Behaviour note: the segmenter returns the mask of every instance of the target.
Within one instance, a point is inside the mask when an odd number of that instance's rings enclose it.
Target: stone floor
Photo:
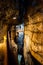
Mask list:
[[[29,52],[27,56],[28,56],[26,63],[25,64],[24,57],[22,56],[20,56],[20,59],[18,56],[20,63],[20,65],[41,65]],[[15,61],[15,60],[12,53],[11,52],[9,48],[8,49],[8,65],[18,65],[17,61]]]

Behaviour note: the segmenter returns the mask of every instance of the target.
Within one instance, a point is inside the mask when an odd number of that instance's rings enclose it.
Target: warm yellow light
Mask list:
[[[13,17],[13,19],[16,19],[16,17]]]
[[[6,38],[6,36],[4,36],[4,41]]]
[[[7,38],[6,37],[5,35],[4,37],[4,43],[5,43]]]

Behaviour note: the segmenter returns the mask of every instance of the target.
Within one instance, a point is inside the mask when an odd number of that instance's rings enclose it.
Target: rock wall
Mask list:
[[[31,17],[29,14],[28,18],[29,22],[28,20],[27,24],[25,24],[24,34],[25,32],[24,40],[25,38],[24,43],[24,57],[28,56],[27,55],[27,52],[29,52],[29,49],[34,58],[36,58],[42,65],[43,63],[43,14],[39,12],[38,12],[33,16]],[[28,50],[27,50],[26,46],[27,42],[26,44],[25,41],[27,38],[25,39],[26,34],[29,38],[27,41],[28,41]],[[40,59],[37,58],[41,57],[40,58]],[[32,50],[33,52],[31,52]],[[34,52],[34,54],[32,53]],[[25,52],[25,50],[26,50],[26,51]],[[35,54],[36,54],[36,55],[35,56]]]
[[[6,36],[7,32],[7,26],[5,24],[2,29],[0,31],[0,65],[7,65],[7,60],[8,62],[7,55],[7,34]]]

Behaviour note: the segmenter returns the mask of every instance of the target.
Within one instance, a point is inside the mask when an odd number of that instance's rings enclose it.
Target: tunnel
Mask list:
[[[0,0],[0,65],[43,65],[43,0]]]

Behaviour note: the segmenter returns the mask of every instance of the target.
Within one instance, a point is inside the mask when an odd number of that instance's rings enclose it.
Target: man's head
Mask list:
[[[16,32],[16,37],[19,37],[19,32]]]

